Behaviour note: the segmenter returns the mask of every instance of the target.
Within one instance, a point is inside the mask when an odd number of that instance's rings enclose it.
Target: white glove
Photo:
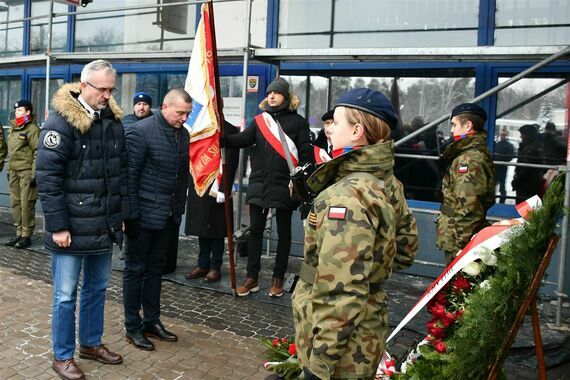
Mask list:
[[[217,193],[216,200],[217,203],[224,203],[225,201],[225,194],[222,192],[218,191]]]

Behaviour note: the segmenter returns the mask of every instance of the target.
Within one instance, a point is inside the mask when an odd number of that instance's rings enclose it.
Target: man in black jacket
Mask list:
[[[153,115],[151,110],[152,104],[152,99],[150,95],[145,92],[137,92],[133,98],[133,113],[126,116],[121,120],[125,129],[139,121],[144,119]]]
[[[160,306],[161,278],[166,260],[166,248],[173,229],[178,228],[185,205],[189,174],[188,150],[189,134],[182,126],[191,111],[192,103],[190,96],[182,89],[173,89],[166,94],[160,111],[152,116],[138,122],[131,128],[127,128],[126,137],[129,155],[128,160],[128,182],[129,202],[131,214],[125,224],[125,232],[129,240],[123,275],[123,299],[125,314],[125,326],[127,340],[138,348],[145,350],[154,350],[154,344],[146,337],[151,337],[166,341],[177,341],[177,336],[165,329],[160,320]],[[139,314],[142,306],[143,318]]]
[[[86,65],[82,70],[80,83],[66,84],[57,91],[52,102],[56,112],[47,119],[40,136],[37,156],[36,179],[45,219],[45,247],[51,253],[54,292],[52,316],[52,340],[54,359],[52,367],[62,379],[85,379],[84,374],[74,361],[75,341],[75,314],[78,283],[82,267],[83,271],[79,312],[79,357],[98,361],[107,364],[117,364],[122,362],[122,356],[108,350],[102,343],[101,338],[103,332],[105,293],[109,282],[113,242],[121,245],[123,213],[128,205],[123,197],[127,192],[127,153],[123,129],[120,119],[123,113],[112,96],[115,89],[116,72],[108,61],[98,60]]]
[[[281,297],[284,291],[283,282],[287,267],[291,244],[291,228],[292,212],[300,205],[300,200],[291,196],[290,187],[290,172],[286,159],[279,151],[283,152],[274,123],[279,122],[285,135],[291,154],[300,166],[314,161],[310,140],[308,122],[296,112],[300,102],[299,98],[290,92],[288,82],[281,78],[277,78],[267,87],[267,96],[259,107],[264,113],[260,115],[241,133],[228,136],[220,142],[230,148],[241,148],[254,146],[251,156],[251,171],[246,199],[246,203],[250,205],[250,233],[248,241],[248,259],[246,281],[236,289],[237,296],[246,296],[253,292],[259,291],[258,276],[260,269],[260,261],[263,234],[269,209],[275,207],[278,237],[277,250],[272,282],[269,292],[269,297]]]

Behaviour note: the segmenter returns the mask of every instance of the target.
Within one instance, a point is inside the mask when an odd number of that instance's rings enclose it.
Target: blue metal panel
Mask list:
[[[67,20],[67,32],[66,51],[68,52],[72,52],[74,51],[75,43],[75,36],[76,16],[74,15],[68,15]],[[77,8],[73,6],[68,6],[68,12],[74,12]]]
[[[266,48],[276,48],[278,43],[279,5],[279,0],[268,0],[267,7],[267,14],[266,37]]]
[[[23,55],[30,55],[30,36],[31,20],[25,20],[23,24]],[[24,17],[27,18],[31,17],[31,0],[26,0],[24,6]]]
[[[496,5],[496,0],[480,0],[479,5],[479,14],[478,37],[477,46],[494,46],[495,13]]]
[[[196,6],[195,9],[195,30],[197,30],[199,22],[200,22],[201,16],[201,6]]]

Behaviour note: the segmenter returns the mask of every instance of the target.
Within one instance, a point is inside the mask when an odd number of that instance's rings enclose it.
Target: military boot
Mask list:
[[[21,237],[22,236],[16,236],[11,239],[5,242],[4,244],[7,246],[14,246],[20,241]]]
[[[31,245],[31,238],[29,237],[23,237],[16,243],[15,243],[14,247],[20,249],[29,248]]]

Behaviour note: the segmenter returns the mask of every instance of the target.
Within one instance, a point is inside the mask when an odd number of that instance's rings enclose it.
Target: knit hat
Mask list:
[[[395,112],[392,104],[385,95],[378,91],[367,88],[358,88],[349,91],[341,95],[338,100],[336,106],[344,106],[357,109],[366,112],[383,120],[389,125],[390,129],[394,129],[398,124],[398,118]]]
[[[31,102],[28,100],[23,99],[18,101],[14,104],[14,109],[21,107],[24,107],[31,112],[33,111],[33,107]]]
[[[451,117],[452,118],[457,115],[462,114],[470,114],[481,117],[485,122],[487,119],[487,114],[485,110],[481,107],[476,104],[472,103],[464,103],[457,106],[452,110]]]
[[[152,99],[150,95],[148,93],[144,92],[139,92],[135,94],[133,100],[133,105],[135,105],[139,102],[143,102],[147,103],[151,108],[152,106]]]
[[[270,84],[267,88],[266,95],[273,91],[281,94],[287,99],[289,99],[290,95],[289,90],[289,83],[284,79],[280,77],[278,77],[272,82]]]

